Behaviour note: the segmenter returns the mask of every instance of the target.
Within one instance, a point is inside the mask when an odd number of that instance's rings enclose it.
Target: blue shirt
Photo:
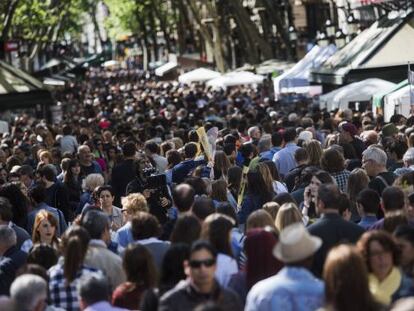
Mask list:
[[[286,144],[286,146],[281,150],[274,154],[273,158],[273,162],[275,162],[279,175],[283,176],[283,177],[291,170],[297,166],[297,164],[295,160],[294,155],[297,149],[299,148],[295,143],[291,142],[291,143]]]
[[[361,221],[357,224],[362,227],[366,230],[367,230],[373,225],[378,221],[376,220],[378,220],[376,216],[365,216],[361,218]]]
[[[134,241],[131,230],[131,224],[132,223],[128,222],[126,224],[119,229],[118,229],[116,233],[115,240],[119,245],[125,248],[126,247],[131,243]]]
[[[279,147],[274,147],[270,149],[270,150],[262,152],[260,155],[260,158],[263,159],[272,161],[273,159],[274,154],[281,150],[283,148]]]
[[[270,310],[297,311],[314,311],[323,306],[324,302],[324,283],[320,280],[314,277],[311,272],[304,268],[286,266],[276,275],[261,281],[252,287],[247,297],[245,311],[266,311]]]

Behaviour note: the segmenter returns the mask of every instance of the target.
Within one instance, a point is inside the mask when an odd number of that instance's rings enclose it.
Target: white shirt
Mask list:
[[[233,258],[227,255],[220,253],[219,253],[217,257],[217,263],[216,265],[217,267],[215,275],[217,280],[220,285],[224,287],[228,287],[229,282],[232,275],[237,273],[238,272],[238,268],[237,263]]]

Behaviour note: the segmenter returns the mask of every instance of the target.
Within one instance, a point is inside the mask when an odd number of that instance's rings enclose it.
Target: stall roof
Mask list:
[[[310,81],[316,83],[334,84],[339,85],[360,80],[364,78],[373,77],[380,77],[387,78],[384,72],[395,70],[394,66],[401,66],[414,61],[414,39],[414,16],[413,12],[406,15],[399,14],[392,12],[387,16],[375,22],[367,29],[362,32],[349,43],[325,61],[321,67],[311,70]],[[362,75],[361,71],[366,71]],[[398,78],[401,82],[402,77]]]

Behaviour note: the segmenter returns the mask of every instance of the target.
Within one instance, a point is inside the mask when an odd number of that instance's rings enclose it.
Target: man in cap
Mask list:
[[[324,286],[323,282],[314,277],[309,270],[313,261],[313,256],[317,250],[322,246],[322,239],[310,235],[302,223],[296,223],[285,228],[281,233],[279,238],[279,242],[275,247],[273,251],[274,256],[285,264],[285,267],[275,275],[259,282],[253,286],[248,295],[246,305],[245,311],[286,310],[296,310],[300,311],[315,310],[322,307],[324,299]]]
[[[340,141],[346,143],[347,143],[352,145],[355,151],[358,158],[358,159],[362,159],[362,154],[366,147],[362,140],[357,137],[358,131],[355,125],[349,122],[346,122],[339,126],[340,136]]]

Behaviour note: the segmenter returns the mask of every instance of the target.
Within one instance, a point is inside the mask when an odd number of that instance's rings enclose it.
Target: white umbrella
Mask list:
[[[411,105],[410,89],[410,84],[396,91],[385,96],[384,99],[384,121],[389,123],[391,116],[397,113],[404,115],[406,117],[408,117],[410,113]],[[397,111],[395,110],[397,106]],[[411,89],[414,89],[412,86]]]
[[[178,77],[178,81],[181,83],[189,84],[193,82],[204,82],[221,76],[221,73],[205,68],[198,68],[196,69],[183,74]]]
[[[230,86],[241,85],[259,84],[263,82],[264,77],[250,72],[231,72],[222,76],[211,80],[207,82],[207,86],[210,86],[216,88],[222,88],[224,89]]]
[[[120,65],[120,63],[118,61],[114,60],[110,60],[108,61],[107,61],[103,63],[103,67],[116,67]]]

